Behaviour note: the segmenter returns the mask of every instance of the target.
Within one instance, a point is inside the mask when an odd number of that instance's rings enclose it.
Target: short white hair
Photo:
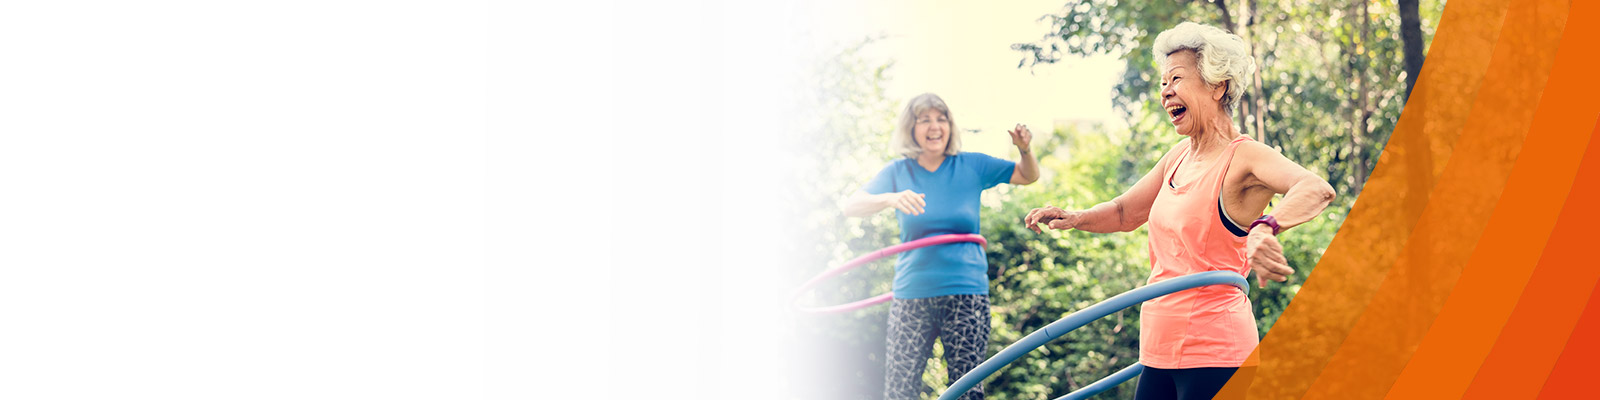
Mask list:
[[[1159,65],[1165,65],[1169,55],[1182,50],[1191,50],[1195,51],[1202,79],[1210,88],[1227,81],[1231,81],[1221,101],[1225,111],[1230,113],[1238,107],[1241,97],[1252,78],[1256,65],[1249,45],[1240,37],[1215,27],[1189,22],[1184,22],[1159,34],[1154,41],[1152,52]]]
[[[908,101],[899,119],[891,143],[892,150],[908,158],[918,158],[923,150],[916,140],[914,132],[916,120],[920,114],[930,109],[937,110],[946,116],[949,126],[948,139],[944,153],[947,157],[960,153],[961,141],[956,122],[947,105],[940,97],[932,93],[925,93],[915,97]]]

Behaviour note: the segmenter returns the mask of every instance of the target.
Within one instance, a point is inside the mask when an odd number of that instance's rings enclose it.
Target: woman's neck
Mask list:
[[[1208,119],[1208,123],[1204,124],[1200,132],[1190,138],[1193,154],[1200,160],[1208,159],[1222,151],[1240,134],[1234,127],[1230,118],[1224,113],[1220,113]]]
[[[941,152],[939,153],[931,153],[925,151],[916,158],[917,163],[925,169],[929,171],[936,171],[945,159],[946,155]]]

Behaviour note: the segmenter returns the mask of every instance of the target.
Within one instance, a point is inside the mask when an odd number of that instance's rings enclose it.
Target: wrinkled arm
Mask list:
[[[1025,224],[1036,232],[1041,232],[1036,224],[1045,223],[1051,229],[1075,229],[1098,233],[1125,232],[1135,230],[1147,222],[1152,205],[1161,188],[1164,170],[1179,149],[1188,144],[1185,140],[1164,155],[1153,168],[1128,190],[1110,201],[1098,204],[1086,210],[1078,211],[1065,211],[1058,208],[1048,206],[1033,210],[1025,219]]]
[[[1101,203],[1087,210],[1081,211],[1081,219],[1070,228],[1096,233],[1127,232],[1138,228],[1148,221],[1148,217],[1155,198],[1159,192],[1162,178],[1161,162],[1127,191],[1108,202]]]
[[[1289,160],[1277,152],[1258,143],[1249,143],[1250,146],[1240,146],[1249,160],[1250,175],[1261,185],[1276,193],[1285,195],[1269,214],[1277,220],[1281,227],[1279,233],[1290,228],[1307,222],[1319,215],[1331,202],[1336,195],[1331,185],[1325,180],[1301,166]]]

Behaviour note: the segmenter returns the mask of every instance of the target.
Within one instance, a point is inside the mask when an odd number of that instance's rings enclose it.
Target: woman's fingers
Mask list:
[[[1277,277],[1277,282],[1286,282],[1288,277],[1293,275],[1295,271],[1280,257],[1276,260],[1273,260],[1267,264],[1268,269]]]
[[[1054,222],[1059,220],[1065,216],[1065,212],[1057,207],[1047,206],[1035,210],[1036,212],[1033,216],[1032,224],[1050,224],[1051,229],[1060,229],[1055,227]]]
[[[896,201],[906,214],[915,215],[921,214],[908,199],[902,197]]]
[[[925,212],[924,204],[919,195],[906,195],[901,197],[902,204],[905,204],[908,209],[914,210],[913,215],[919,215]]]
[[[1044,217],[1048,220],[1053,221],[1059,219],[1063,219],[1067,217],[1068,213],[1064,210],[1054,207],[1048,207],[1044,213]]]
[[[910,190],[906,190],[899,193],[899,200],[903,202],[909,207],[916,210],[917,215],[924,212],[926,204],[924,199],[925,195],[923,194],[914,192]]]
[[[1264,241],[1255,247],[1254,251],[1249,257],[1249,263],[1257,275],[1259,285],[1264,285],[1264,281],[1269,280],[1277,282],[1287,282],[1289,276],[1294,275],[1294,270],[1288,264],[1280,245],[1274,238]]]
[[[1269,279],[1279,282],[1287,281],[1287,277],[1293,274],[1293,269],[1289,268],[1286,264],[1281,261],[1263,258],[1258,260],[1258,275],[1264,275]]]
[[[1042,229],[1038,225],[1044,224],[1051,229],[1072,229],[1074,225],[1062,220],[1066,217],[1066,212],[1058,208],[1051,206],[1040,207],[1033,209],[1024,217],[1023,222],[1026,227],[1036,233],[1042,233]]]
[[[925,212],[925,202],[923,199],[924,195],[907,190],[895,194],[891,199],[890,206],[904,213],[912,215],[918,215]]]
[[[1036,225],[1038,225],[1037,218],[1040,209],[1037,208],[1030,211],[1027,216],[1024,217],[1024,224],[1026,228],[1035,232],[1036,233],[1042,233],[1041,229]]]
[[[1057,219],[1047,208],[1041,208],[1033,215],[1033,219],[1030,222],[1030,226],[1035,227],[1036,231],[1043,233],[1037,226],[1041,224],[1048,224]]]
[[[1284,276],[1292,275],[1294,271],[1288,264],[1280,243],[1274,239],[1267,241],[1265,255],[1267,256],[1268,266],[1272,269],[1274,273]]]
[[[890,206],[898,211],[908,214],[911,214],[911,211],[898,201],[890,203]]]
[[[1282,283],[1287,282],[1288,278],[1292,273],[1286,274],[1273,272],[1268,269],[1256,269],[1256,276],[1258,284],[1258,287],[1265,287],[1265,282],[1270,281]]]
[[[1050,221],[1048,225],[1051,229],[1064,230],[1072,229],[1075,227],[1070,222],[1065,219],[1061,219],[1057,218]]]
[[[1258,288],[1264,288],[1267,281],[1281,282],[1283,278],[1271,272],[1263,267],[1260,262],[1252,262],[1252,268],[1255,272]]]
[[[1012,132],[1012,136],[1015,144],[1022,145],[1028,144],[1031,140],[1031,133],[1025,125],[1017,124]]]

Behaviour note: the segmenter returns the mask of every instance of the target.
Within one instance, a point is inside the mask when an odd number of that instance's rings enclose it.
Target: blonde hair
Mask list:
[[[949,123],[949,137],[944,155],[955,155],[959,153],[961,145],[960,135],[954,118],[945,102],[938,96],[932,93],[925,93],[912,98],[906,105],[900,117],[891,142],[891,150],[909,158],[917,158],[923,151],[921,147],[917,142],[914,133],[917,116],[930,109],[937,110],[944,114]]]
[[[1218,28],[1186,21],[1159,34],[1151,48],[1158,65],[1164,65],[1169,55],[1182,50],[1194,50],[1203,81],[1209,87],[1214,87],[1226,81],[1231,81],[1221,101],[1225,111],[1230,113],[1238,107],[1242,95],[1256,68],[1250,47],[1242,38]]]

